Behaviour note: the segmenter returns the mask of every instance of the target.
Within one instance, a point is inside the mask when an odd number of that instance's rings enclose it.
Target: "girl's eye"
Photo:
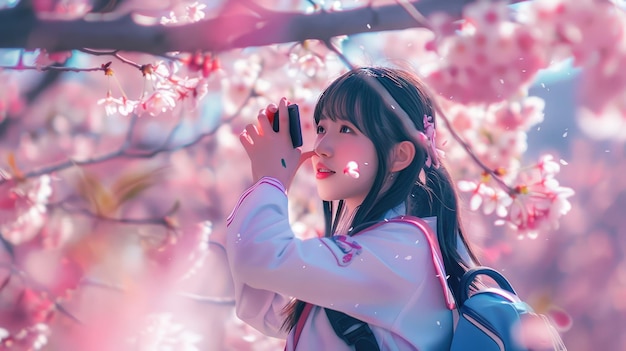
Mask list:
[[[324,133],[325,129],[324,131],[324,127],[318,125],[316,131],[317,134],[321,134]]]
[[[346,126],[341,126],[340,131],[340,133],[351,133],[352,131],[352,129],[350,127]]]

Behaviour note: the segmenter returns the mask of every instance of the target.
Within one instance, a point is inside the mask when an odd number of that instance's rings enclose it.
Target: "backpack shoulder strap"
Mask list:
[[[380,351],[377,341],[368,324],[346,314],[341,312],[326,308],[324,308],[326,314],[335,333],[350,346],[354,345],[356,351]]]
[[[434,267],[441,285],[442,289],[448,309],[455,310],[456,306],[455,300],[451,290],[447,283],[447,278],[440,248],[436,234],[427,222],[420,218],[412,216],[400,216],[387,220],[390,222],[395,222],[408,223],[414,225],[424,233],[427,241],[431,250],[431,254]]]

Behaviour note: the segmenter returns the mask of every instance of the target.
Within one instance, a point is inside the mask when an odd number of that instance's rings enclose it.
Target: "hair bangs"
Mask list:
[[[369,134],[366,127],[374,119],[380,118],[380,98],[359,75],[351,74],[342,77],[329,86],[321,95],[314,111],[314,120],[317,125],[321,119],[329,119],[334,122],[338,120],[347,121],[354,125],[360,131],[367,135]],[[367,119],[368,123],[364,123]]]

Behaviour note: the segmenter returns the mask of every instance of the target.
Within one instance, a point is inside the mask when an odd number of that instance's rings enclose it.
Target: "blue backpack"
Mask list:
[[[513,288],[506,278],[496,270],[486,267],[476,267],[467,271],[462,278],[460,284],[460,297],[458,303],[459,318],[452,341],[451,351],[467,351],[471,350],[490,351],[534,351],[543,350],[566,351],[566,348],[556,330],[545,316],[535,313],[531,306],[520,300]],[[478,275],[488,276],[496,282],[500,288],[490,288],[480,289],[471,296],[468,295]],[[526,341],[533,344],[524,345],[520,343],[520,338],[523,334],[520,326],[527,322],[535,333]]]

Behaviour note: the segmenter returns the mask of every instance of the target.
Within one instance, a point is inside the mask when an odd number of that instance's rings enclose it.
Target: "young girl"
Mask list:
[[[269,336],[287,338],[285,350],[354,350],[338,334],[350,333],[365,336],[372,333],[380,350],[448,350],[452,339],[454,302],[449,293],[457,294],[460,276],[477,261],[468,246],[460,227],[456,194],[452,183],[436,152],[433,103],[419,80],[409,72],[388,68],[359,68],[347,72],[332,83],[321,95],[314,112],[317,134],[313,151],[302,154],[300,149],[293,149],[286,126],[274,133],[267,116],[278,109],[281,127],[288,125],[286,101],[283,97],[278,106],[270,105],[259,113],[257,124],[247,126],[240,139],[250,158],[255,184],[243,193],[228,220],[226,249],[235,287],[237,316]],[[323,201],[326,237],[303,240],[296,238],[289,224],[287,190],[299,165],[308,157],[312,159],[318,193]],[[342,322],[346,330],[336,332],[331,324],[332,319]]]

